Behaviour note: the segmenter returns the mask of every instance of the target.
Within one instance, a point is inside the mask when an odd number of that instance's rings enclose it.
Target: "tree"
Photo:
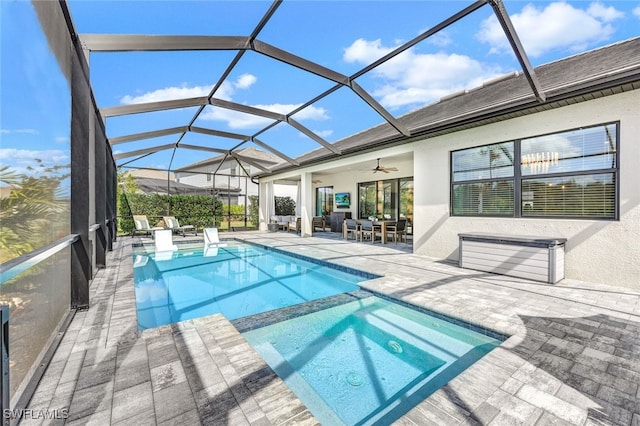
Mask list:
[[[248,214],[250,223],[254,226],[258,226],[259,218],[259,197],[256,195],[249,195],[249,199]]]
[[[69,215],[69,200],[62,183],[69,175],[68,170],[70,165],[62,165],[50,167],[42,165],[42,160],[36,159],[38,164],[37,168],[30,168],[38,177],[15,173],[7,166],[0,167],[0,182],[12,188],[8,197],[0,199],[0,222],[2,226],[2,231],[0,237],[0,262],[4,262],[21,255],[25,254],[54,241],[69,233],[70,220]]]
[[[296,204],[294,200],[290,197],[283,197],[275,196],[275,215],[296,215]]]

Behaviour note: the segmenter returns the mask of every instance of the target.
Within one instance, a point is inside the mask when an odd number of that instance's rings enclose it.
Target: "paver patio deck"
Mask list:
[[[375,245],[318,237],[302,238],[290,233],[243,233],[228,235],[382,275],[384,277],[363,283],[363,287],[512,336],[506,341],[398,420],[396,424],[439,425],[468,424],[495,425],[533,424],[544,425],[585,425],[608,424],[640,426],[640,291],[566,279],[554,285],[460,269],[453,265],[398,250],[394,245]],[[108,267],[98,272],[91,286],[91,309],[76,314],[28,407],[34,410],[68,409],[68,420],[25,419],[21,424],[186,424],[317,424],[312,415],[225,318],[219,314],[140,332],[137,328],[131,251],[133,238],[120,238],[108,254]]]

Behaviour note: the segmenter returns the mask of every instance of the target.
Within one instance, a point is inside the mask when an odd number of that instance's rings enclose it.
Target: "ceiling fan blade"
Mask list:
[[[381,166],[380,164],[380,160],[378,157],[377,162],[377,166],[373,169],[372,169],[374,174],[375,173],[379,171],[386,173],[388,173],[392,171],[398,171],[398,169],[394,167],[389,167]]]

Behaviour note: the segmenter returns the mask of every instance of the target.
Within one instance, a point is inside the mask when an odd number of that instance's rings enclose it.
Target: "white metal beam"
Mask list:
[[[147,154],[175,148],[177,144],[173,143],[172,144],[168,144],[139,150],[131,151],[124,153],[116,154],[113,156],[115,160],[132,157],[134,156]]]
[[[203,134],[215,136],[246,141],[251,139],[251,136],[229,132],[222,131],[211,129],[204,128],[192,126],[188,129],[193,132]]]
[[[230,155],[238,160],[242,161],[251,165],[265,172],[271,173],[271,170],[270,170],[261,164],[255,161],[255,159],[249,158],[241,155],[234,152],[233,151]]]
[[[342,151],[326,141],[322,138],[290,117],[286,120],[290,125],[306,135],[310,138],[329,150],[334,153],[340,155]]]
[[[541,103],[545,102],[546,96],[538,80],[533,67],[530,62],[522,45],[518,35],[503,4],[502,0],[487,0],[492,7],[497,18],[519,62],[522,67],[528,82],[536,99]]]
[[[214,98],[209,98],[209,104],[219,107],[236,111],[272,119],[280,121],[286,121],[286,116],[282,114],[253,107],[220,99]]]
[[[208,103],[207,97],[194,97],[196,98],[191,98],[145,103],[102,108],[100,112],[104,118],[125,115],[158,111],[170,109],[174,109],[205,105]]]
[[[349,80],[347,76],[308,60],[300,57],[271,45],[257,40],[255,40],[252,44],[255,51],[285,63],[338,83],[343,85],[347,85]]]
[[[180,148],[184,148],[187,149],[204,151],[217,153],[224,154],[228,153],[228,150],[221,149],[217,148],[200,146],[196,145],[184,144],[180,144],[176,147]]]
[[[354,81],[351,81],[350,84],[351,89],[357,94],[372,108],[377,112],[392,126],[400,133],[405,136],[409,137],[411,134],[409,130],[404,126],[392,115],[381,105],[367,92],[360,86]]]
[[[282,159],[293,165],[298,166],[301,164],[292,158],[281,152],[269,145],[254,137],[250,140],[257,145],[271,152]]]
[[[109,143],[112,145],[134,141],[175,134],[184,132],[188,130],[188,126],[179,126],[181,127],[176,127],[160,130],[145,132],[134,134],[117,137],[109,138]]]
[[[190,51],[213,50],[246,50],[251,48],[249,36],[195,36],[173,35],[146,35],[124,34],[80,34],[80,41],[84,48],[92,52],[120,52],[143,51]]]

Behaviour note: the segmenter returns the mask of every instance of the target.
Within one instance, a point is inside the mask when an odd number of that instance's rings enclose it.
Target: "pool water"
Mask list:
[[[473,363],[500,344],[500,340],[385,299],[372,296],[366,298],[243,333],[247,341],[253,346],[322,424],[390,424]]]
[[[207,249],[198,248],[171,252],[148,252],[143,249],[134,251],[134,279],[139,329],[146,329],[221,312],[230,320],[359,289],[358,283],[370,278],[355,275],[257,246],[236,242],[229,242],[226,246]]]

